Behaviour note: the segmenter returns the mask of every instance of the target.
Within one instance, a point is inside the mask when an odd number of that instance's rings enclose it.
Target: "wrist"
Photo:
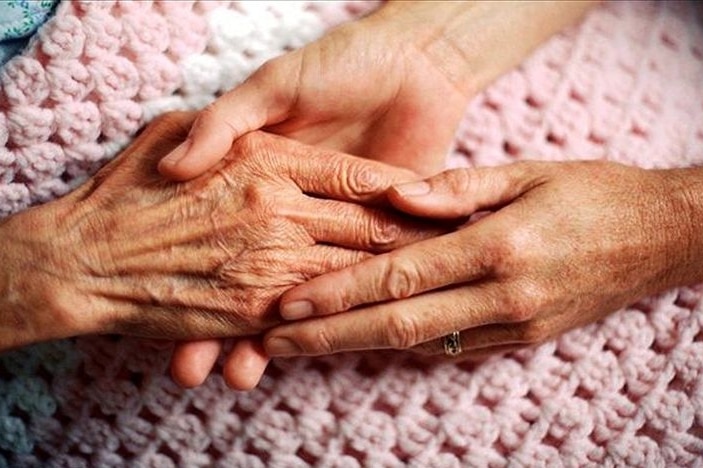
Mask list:
[[[402,32],[422,52],[467,96],[477,93],[498,77],[516,66],[539,45],[558,31],[580,19],[598,0],[568,2],[543,2],[539,1],[499,2],[472,1],[462,2],[443,1],[437,2],[411,1],[390,1],[374,15],[370,19]]]
[[[381,36],[390,35],[399,38],[403,45],[411,49],[413,53],[419,53],[423,55],[453,83],[467,98],[475,94],[470,60],[463,49],[457,49],[453,42],[448,42],[448,28],[458,17],[467,22],[470,17],[470,12],[481,2],[469,1],[456,2],[450,1],[431,2],[421,1],[404,1],[390,0],[372,15],[361,21],[372,26],[376,34]]]
[[[75,317],[79,308],[70,303],[74,298],[63,287],[71,281],[69,270],[65,275],[56,273],[55,267],[61,257],[66,261],[73,257],[70,250],[70,244],[54,245],[53,239],[58,235],[56,223],[56,202],[14,216],[0,223],[0,240],[3,244],[0,255],[0,347],[1,351],[45,340],[68,337],[78,334]]]

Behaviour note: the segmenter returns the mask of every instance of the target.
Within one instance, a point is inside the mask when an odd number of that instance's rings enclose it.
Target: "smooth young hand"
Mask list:
[[[269,61],[244,82],[201,111],[187,139],[160,163],[159,169],[167,176],[181,180],[196,176],[219,161],[239,136],[260,128],[307,143],[408,168],[427,176],[441,171],[455,130],[468,98],[467,91],[459,88],[422,49],[413,35],[423,35],[422,31],[399,31],[373,17],[337,28],[321,39],[302,48]]]

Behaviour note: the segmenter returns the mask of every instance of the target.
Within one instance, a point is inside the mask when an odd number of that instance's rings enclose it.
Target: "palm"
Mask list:
[[[394,45],[382,41],[369,45],[369,38],[357,29],[352,31],[341,29],[326,38],[286,57],[290,61],[297,60],[299,69],[293,103],[286,117],[282,122],[269,126],[269,130],[303,141],[409,168],[425,175],[441,170],[456,126],[466,103],[466,97],[417,49],[402,44]]]

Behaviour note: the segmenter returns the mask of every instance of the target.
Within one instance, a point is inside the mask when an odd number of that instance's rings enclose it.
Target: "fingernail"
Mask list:
[[[273,357],[282,357],[298,355],[302,354],[302,349],[294,342],[286,338],[280,338],[276,337],[267,340],[265,347],[268,354]]]
[[[424,181],[415,182],[402,184],[394,186],[394,188],[400,195],[407,196],[418,196],[425,195],[429,193],[431,189],[430,185]]]
[[[314,310],[313,305],[310,301],[304,300],[296,301],[283,304],[281,307],[281,315],[284,319],[291,320],[295,320],[304,318],[309,316],[313,314]]]
[[[171,165],[175,165],[181,160],[185,157],[191,144],[190,140],[185,140],[162,159],[162,162]]]

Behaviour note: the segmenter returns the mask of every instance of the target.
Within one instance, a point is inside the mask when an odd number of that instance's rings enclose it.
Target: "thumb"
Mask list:
[[[422,181],[395,185],[389,190],[388,197],[393,206],[411,215],[436,218],[456,218],[470,215],[478,211],[504,205],[510,202],[540,183],[540,179],[536,177],[535,167],[541,163],[515,163],[503,166],[473,169],[455,169],[446,171]]]
[[[222,96],[202,110],[195,121],[186,140],[173,150],[160,161],[158,169],[164,176],[177,180],[187,180],[198,176],[219,162],[227,154],[235,140],[244,134],[281,121],[287,117],[297,92],[295,80],[284,79],[290,65],[279,61],[273,61],[265,64],[240,85]]]

